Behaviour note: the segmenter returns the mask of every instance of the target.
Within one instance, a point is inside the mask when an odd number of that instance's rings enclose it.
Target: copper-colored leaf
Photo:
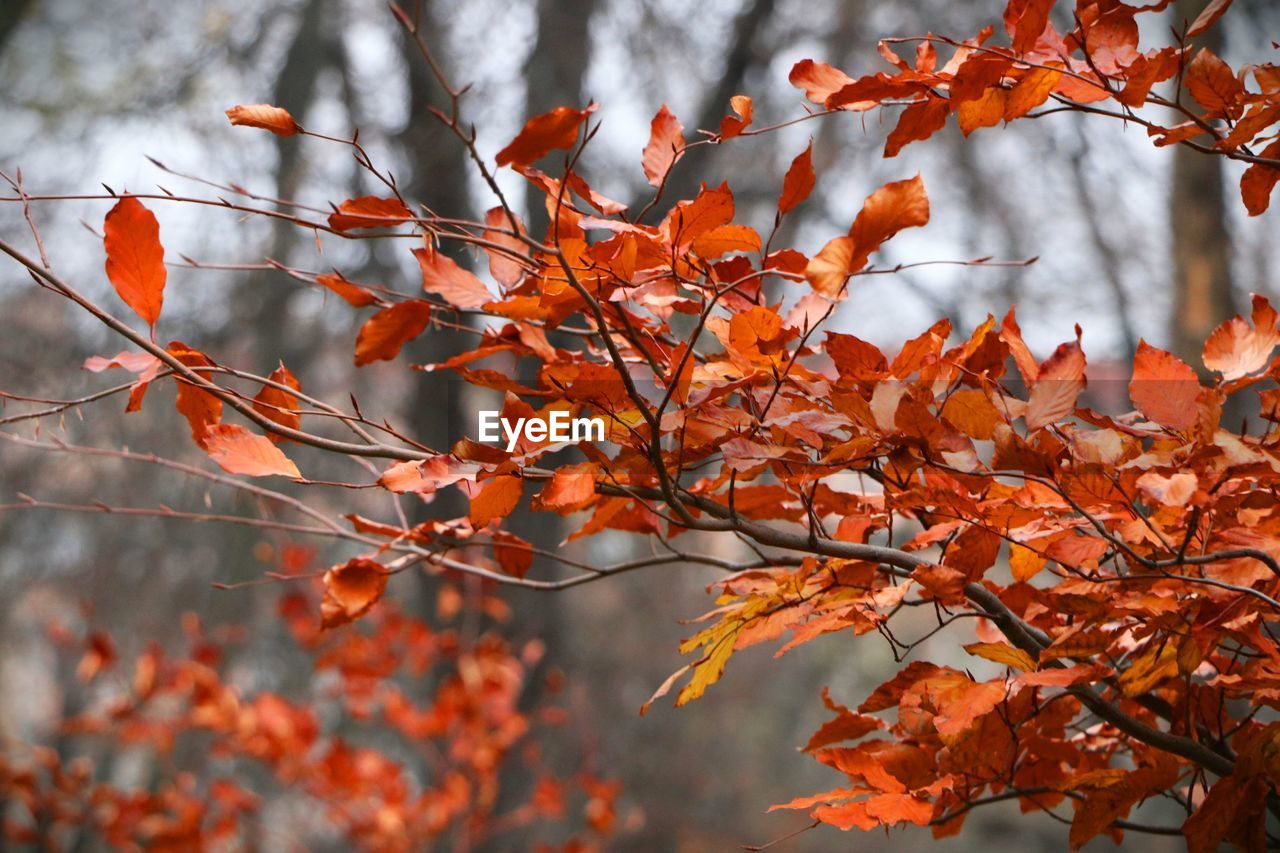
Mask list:
[[[496,160],[499,166],[511,165],[517,168],[528,165],[540,159],[554,149],[569,149],[576,142],[580,125],[596,107],[592,105],[585,109],[580,110],[562,106],[548,112],[529,119],[515,139],[498,153]]]
[[[595,481],[598,467],[590,462],[562,467],[556,470],[551,479],[538,496],[538,504],[545,508],[557,510],[563,513],[581,508],[595,498]]]
[[[399,303],[372,316],[360,329],[355,348],[355,364],[360,367],[378,360],[389,360],[395,358],[404,344],[420,335],[427,328],[431,315],[431,305],[424,301],[414,300]]]
[[[965,644],[964,649],[970,654],[1026,672],[1033,670],[1037,667],[1033,658],[1025,651],[1002,642],[990,643],[980,643]]]
[[[524,276],[527,264],[520,259],[528,257],[529,249],[512,231],[523,234],[525,230],[523,222],[514,214],[509,215],[502,207],[494,207],[486,212],[484,239],[493,245],[484,247],[487,255],[490,273],[500,285],[511,287],[518,283]]]
[[[338,272],[333,274],[321,274],[316,276],[316,282],[336,294],[350,305],[354,307],[365,307],[377,303],[377,297],[373,292],[362,286],[351,282]]]
[[[670,169],[683,155],[685,142],[682,135],[683,125],[664,103],[652,120],[650,137],[642,156],[643,171],[650,185],[656,188],[663,183]]]
[[[784,178],[783,187],[778,203],[779,212],[785,215],[807,198],[815,185],[816,177],[812,163],[812,140],[805,150],[793,160]]]
[[[513,511],[518,503],[523,490],[523,482],[519,477],[508,475],[500,475],[483,483],[479,492],[471,498],[469,516],[472,523],[477,529],[487,526],[491,521],[505,517]]]
[[[854,81],[847,74],[825,63],[804,59],[797,63],[792,69],[789,75],[789,80],[793,86],[804,89],[807,99],[818,104],[824,104],[829,97]]]
[[[1076,399],[1085,386],[1085,372],[1086,360],[1077,337],[1076,341],[1060,345],[1053,355],[1040,366],[1038,377],[1029,396],[1025,419],[1028,430],[1035,430],[1068,417],[1074,412]]]
[[[951,108],[951,102],[947,99],[930,94],[925,100],[911,104],[904,109],[894,129],[887,138],[883,154],[887,158],[896,157],[907,144],[927,139],[945,126],[947,117]]]
[[[1215,329],[1205,344],[1202,355],[1205,366],[1222,374],[1225,380],[1233,380],[1257,371],[1267,364],[1275,347],[1280,341],[1280,333],[1277,329],[1277,313],[1265,297],[1255,294],[1253,298],[1252,326],[1239,316],[1225,322]]]
[[[297,395],[278,387],[263,385],[253,402],[253,409],[271,420],[285,427],[296,430],[300,428],[300,418],[297,412],[299,401]],[[268,380],[296,391],[300,390],[300,383],[282,362],[268,377]],[[266,437],[274,442],[290,440],[269,432]]]
[[[1134,363],[1134,371],[1129,387],[1130,397],[1137,409],[1150,420],[1170,429],[1181,430],[1193,425],[1197,416],[1197,400],[1200,390],[1199,382],[1194,371],[1174,355],[1149,345],[1140,340]]]
[[[265,129],[284,137],[291,136],[302,130],[288,111],[282,108],[266,104],[255,104],[253,105],[238,105],[226,110],[225,113],[231,124]]]
[[[360,198],[345,200],[339,205],[337,211],[328,217],[329,226],[342,234],[355,229],[392,227],[413,218],[413,214],[399,199],[365,196]]]
[[[412,250],[421,268],[424,291],[440,296],[451,305],[458,308],[478,308],[493,300],[493,294],[478,277],[458,265],[453,259],[431,247]]]
[[[323,577],[324,595],[321,605],[322,626],[327,629],[351,622],[368,611],[382,596],[386,588],[388,571],[374,560],[355,558],[346,563],[329,569]]]
[[[1243,85],[1237,76],[1226,63],[1207,48],[1202,48],[1187,66],[1185,73],[1185,84],[1189,92],[1210,116],[1237,117],[1240,112],[1239,102],[1244,93]]]
[[[106,274],[120,297],[150,326],[155,326],[161,311],[167,274],[164,264],[164,249],[160,242],[158,221],[152,212],[133,196],[124,196],[107,214],[104,221],[104,244],[106,251]]]
[[[1212,0],[1197,17],[1186,31],[1186,38],[1193,38],[1201,34],[1214,24],[1231,5],[1232,0]]]
[[[1259,216],[1268,209],[1271,195],[1275,187],[1280,181],[1280,168],[1264,164],[1255,163],[1249,166],[1242,175],[1240,183],[1242,199],[1250,216]],[[1280,139],[1269,144],[1259,155],[1271,159],[1280,159]]]
[[[877,250],[881,244],[905,228],[925,225],[929,220],[929,205],[922,178],[918,175],[910,179],[888,183],[875,191],[867,198],[848,235],[853,241],[853,254],[849,266],[851,272],[859,271],[865,266],[870,254]]]
[[[251,476],[267,476],[276,475],[300,479],[301,475],[294,463],[274,444],[265,437],[251,432],[244,427],[232,424],[217,424],[210,427],[205,437],[205,447],[211,458],[227,472]]]

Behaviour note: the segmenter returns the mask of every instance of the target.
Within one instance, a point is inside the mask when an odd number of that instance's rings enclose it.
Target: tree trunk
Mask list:
[[[1226,218],[1224,184],[1220,159],[1180,145],[1174,147],[1170,211],[1173,261],[1174,293],[1170,335],[1174,353],[1194,367],[1202,370],[1201,355],[1203,343],[1215,327],[1236,313],[1230,269],[1230,242]],[[1206,0],[1176,0],[1174,29],[1181,31],[1184,22],[1193,21],[1207,4]],[[1222,49],[1222,28],[1215,25],[1197,39],[1194,48],[1206,47],[1220,54]]]

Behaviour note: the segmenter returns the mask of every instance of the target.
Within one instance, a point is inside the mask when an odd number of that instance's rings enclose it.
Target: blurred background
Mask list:
[[[1248,221],[1235,190],[1240,167],[1185,151],[1154,150],[1142,131],[1066,114],[962,137],[954,126],[886,161],[880,157],[891,114],[846,114],[688,154],[666,198],[691,197],[695,179],[731,181],[741,222],[768,227],[786,167],[812,136],[819,189],[789,220],[782,239],[809,253],[850,224],[866,195],[884,182],[922,173],[932,202],[932,223],[893,240],[880,263],[971,258],[1040,259],[1026,268],[935,267],[861,279],[831,326],[893,350],[944,315],[963,331],[1015,304],[1028,342],[1041,358],[1082,323],[1091,379],[1121,365],[1142,337],[1198,365],[1202,339],[1257,291],[1274,297],[1280,239],[1275,214]],[[260,101],[286,107],[308,129],[343,137],[355,129],[376,163],[395,172],[408,198],[473,219],[493,204],[456,143],[428,113],[442,96],[380,0],[3,0],[0,4],[0,166],[34,193],[94,192],[99,188],[216,194],[151,164],[319,206],[376,190],[342,146],[229,127],[223,109]],[[826,716],[818,694],[828,684],[836,700],[855,705],[896,666],[882,641],[838,635],[801,647],[778,662],[762,647],[740,654],[703,700],[678,711],[661,702],[643,719],[637,709],[681,661],[675,649],[689,619],[710,608],[708,570],[687,566],[632,574],[556,596],[512,595],[510,633],[546,642],[546,665],[565,671],[575,739],[587,741],[597,767],[625,785],[618,850],[716,850],[769,841],[809,823],[803,812],[764,813],[769,805],[837,786],[843,779],[796,751]],[[455,82],[471,84],[463,106],[489,159],[533,113],[599,100],[601,128],[582,169],[597,190],[622,201],[648,200],[639,161],[651,117],[665,101],[687,129],[716,128],[734,94],[752,95],[759,125],[800,115],[803,94],[786,83],[789,68],[802,57],[827,61],[854,76],[883,69],[877,39],[932,31],[966,38],[1001,17],[999,0],[424,0],[428,37]],[[242,684],[288,691],[293,679],[270,589],[215,590],[211,584],[258,578],[275,557],[259,531],[15,509],[0,513],[0,736],[57,743],[56,720],[83,698],[41,628],[50,618],[111,628],[126,658],[149,641],[181,636],[181,613],[194,610],[207,625],[247,622],[254,640],[239,647],[234,671]],[[436,379],[385,363],[355,372],[349,355],[359,319],[346,305],[271,271],[215,271],[171,268],[164,332],[227,363],[265,374],[281,356],[310,393],[341,405],[354,388],[364,409],[408,425],[429,444],[442,443],[446,407],[461,405]],[[409,253],[381,242],[326,243],[323,259],[306,232],[216,210],[154,203],[167,249],[207,263],[282,261],[412,292],[419,278]],[[105,384],[77,368],[88,355],[116,353],[121,345],[9,263],[0,263],[0,389],[71,398]],[[0,445],[0,504],[20,493],[61,501],[256,509],[160,470]],[[93,295],[109,294],[99,238],[104,201],[35,205],[54,269]],[[60,426],[71,440],[197,460],[180,419],[164,404],[130,417],[112,401]],[[981,812],[940,849],[1063,849],[1066,827],[1008,809]],[[1274,52],[1280,9],[1268,0],[1239,0],[1209,43],[1235,66]],[[927,843],[925,833],[846,835],[826,829],[802,834],[775,850],[893,849]],[[435,607],[431,586],[406,579],[390,589],[406,610]],[[31,242],[18,206],[0,205],[0,235],[25,247]],[[1177,19],[1196,17],[1202,0],[1177,0],[1148,35],[1158,43]],[[568,531],[543,518],[516,520],[541,545],[554,547]],[[408,358],[436,361],[458,348],[447,336],[426,337]],[[636,544],[609,538],[582,554],[598,562],[623,556]],[[958,641],[943,634],[925,656],[947,661]],[[444,498],[417,512],[449,517],[466,511]],[[338,490],[319,501],[336,508],[352,498]],[[524,849],[533,839],[507,839],[494,849]],[[504,185],[518,199],[524,187],[506,175]],[[325,565],[351,555],[321,552]]]

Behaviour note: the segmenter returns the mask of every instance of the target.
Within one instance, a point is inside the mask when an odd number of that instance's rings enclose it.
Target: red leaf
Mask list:
[[[344,201],[338,206],[338,211],[329,216],[328,221],[331,228],[341,233],[362,228],[392,227],[412,218],[412,213],[399,199],[366,196]]]
[[[778,211],[784,215],[793,209],[808,197],[815,185],[816,178],[812,162],[812,140],[805,150],[793,160],[784,178],[783,187],[778,204]]]
[[[106,251],[106,273],[122,300],[151,326],[155,326],[161,311],[167,274],[164,264],[164,250],[159,239],[159,225],[153,213],[134,197],[125,195],[107,214],[104,221],[104,244]]]
[[[372,316],[360,329],[355,348],[355,364],[360,367],[378,360],[389,360],[395,358],[404,344],[420,335],[428,325],[431,314],[431,304],[418,300],[396,304]]]
[[[327,629],[350,622],[367,612],[382,596],[386,588],[388,573],[384,567],[372,560],[355,558],[326,572],[323,579],[324,597],[321,603],[322,626]]]
[[[205,447],[211,458],[228,473],[252,476],[268,476],[275,475],[300,478],[301,474],[293,463],[266,437],[253,433],[244,427],[231,424],[217,424],[210,427],[205,437]]]
[[[643,152],[642,159],[643,170],[650,185],[656,188],[663,183],[670,169],[683,155],[685,141],[682,135],[683,125],[664,103],[652,120],[650,138]]]
[[[453,259],[430,247],[412,250],[419,262],[425,291],[439,295],[456,308],[478,308],[493,300],[493,295],[480,279],[457,264]]]
[[[497,166],[512,165],[517,168],[528,165],[540,159],[554,149],[569,149],[576,142],[580,125],[595,108],[594,103],[582,111],[563,106],[529,119],[515,139],[497,154]]]
[[[232,125],[246,126],[264,129],[283,137],[291,136],[302,130],[286,109],[266,104],[257,104],[253,105],[238,105],[224,111]]]
[[[1199,382],[1194,371],[1174,355],[1153,347],[1140,340],[1134,363],[1134,373],[1129,387],[1130,397],[1137,409],[1150,420],[1170,429],[1181,430],[1190,426],[1197,420],[1197,400],[1200,390]]]

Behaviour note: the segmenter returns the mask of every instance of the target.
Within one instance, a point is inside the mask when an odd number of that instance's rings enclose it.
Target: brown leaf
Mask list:
[[[490,273],[499,284],[508,287],[515,286],[524,276],[527,265],[518,259],[528,257],[529,249],[519,238],[509,233],[513,228],[511,218],[515,220],[514,228],[519,233],[525,233],[525,227],[519,217],[513,214],[510,218],[502,207],[494,207],[487,211],[485,217],[486,229],[483,236],[485,240],[496,245],[484,247],[488,260]]]
[[[1244,93],[1243,84],[1227,64],[1207,48],[1202,48],[1188,65],[1185,72],[1185,84],[1188,91],[1211,117],[1238,117],[1241,112],[1239,102]]]
[[[107,214],[104,221],[104,244],[106,252],[106,273],[121,299],[150,326],[154,326],[160,315],[167,275],[164,263],[164,250],[159,239],[159,225],[154,214],[133,196],[124,196]]]
[[[951,102],[947,99],[930,94],[926,99],[907,106],[900,115],[897,125],[887,138],[884,150],[884,157],[889,158],[897,156],[904,147],[911,142],[925,140],[944,127],[951,107]]]
[[[1085,357],[1080,347],[1078,333],[1076,341],[1060,345],[1053,355],[1040,366],[1038,376],[1029,396],[1025,420],[1028,429],[1033,431],[1066,418],[1074,412],[1076,399],[1085,386]]]

